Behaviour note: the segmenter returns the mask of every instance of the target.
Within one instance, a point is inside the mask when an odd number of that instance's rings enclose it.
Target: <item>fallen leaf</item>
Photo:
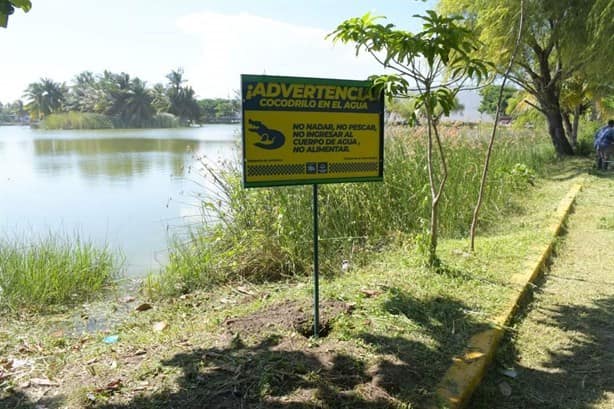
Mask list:
[[[110,392],[119,390],[120,387],[121,389],[122,383],[121,379],[117,379],[109,383],[105,386],[100,388],[95,389],[94,391],[99,393],[104,392]]]
[[[51,336],[55,338],[60,338],[64,337],[64,331],[61,329],[60,329],[56,331],[52,333],[51,332]]]
[[[253,295],[254,293],[254,292],[250,290],[247,286],[240,286],[236,288],[237,291],[244,294],[249,295]]]
[[[8,369],[15,369],[23,367],[30,364],[31,362],[28,360],[15,359],[9,363],[10,365]]]
[[[45,378],[31,378],[29,382],[33,385],[40,386],[44,386],[55,387],[59,386],[59,383],[50,380]]]
[[[126,296],[121,299],[121,302],[126,303],[134,302],[136,299],[135,297],[131,296]]]
[[[370,297],[376,296],[382,294],[382,291],[378,290],[365,289],[361,289],[360,292],[364,294],[365,296]]]
[[[137,311],[141,312],[149,310],[153,308],[151,304],[147,303],[143,303],[139,305],[134,309]]]
[[[185,339],[181,340],[175,345],[179,346],[190,347],[192,346],[192,344],[189,340]]]
[[[161,332],[165,330],[168,326],[167,322],[161,321],[153,324],[153,330],[156,332]]]
[[[146,350],[140,349],[134,352],[134,356],[137,356],[144,355],[148,352]]]

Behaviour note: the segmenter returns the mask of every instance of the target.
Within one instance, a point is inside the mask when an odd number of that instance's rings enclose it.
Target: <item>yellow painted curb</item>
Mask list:
[[[472,336],[462,355],[453,358],[451,365],[438,385],[436,391],[440,404],[453,409],[465,407],[472,393],[479,384],[495,353],[497,347],[504,333],[505,327],[511,320],[520,302],[526,294],[528,290],[543,270],[552,252],[555,240],[561,232],[563,226],[573,206],[577,195],[582,188],[581,182],[574,185],[560,203],[556,211],[556,221],[548,228],[552,236],[549,244],[544,248],[535,264],[531,266],[527,270],[516,275],[511,279],[523,286],[520,292],[515,296],[502,314],[494,320],[494,327]]]

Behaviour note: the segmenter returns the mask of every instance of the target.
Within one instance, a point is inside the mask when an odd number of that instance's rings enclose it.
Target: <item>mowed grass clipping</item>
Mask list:
[[[33,310],[43,310],[52,305],[69,304],[85,300],[99,293],[117,278],[123,262],[122,257],[114,254],[106,247],[99,248],[77,236],[72,238],[65,236],[51,234],[34,240],[18,239],[10,240],[6,239],[0,240],[0,307],[17,308],[25,308]]]
[[[469,404],[470,408],[488,409],[494,407],[504,409],[527,408],[550,408],[573,409],[588,408],[611,409],[614,405],[612,374],[614,358],[613,338],[614,330],[613,310],[614,306],[614,254],[611,247],[614,240],[614,231],[604,226],[604,217],[610,214],[614,205],[614,174],[610,171],[586,177],[583,189],[578,195],[573,213],[569,217],[566,232],[556,250],[556,257],[541,279],[536,282],[529,303],[523,305],[497,352],[496,359]]]

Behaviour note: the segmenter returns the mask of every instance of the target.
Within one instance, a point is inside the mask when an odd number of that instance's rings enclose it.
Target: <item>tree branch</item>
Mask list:
[[[545,114],[545,110],[540,107],[537,105],[526,99],[522,102],[524,102],[530,106],[536,109],[544,114]]]

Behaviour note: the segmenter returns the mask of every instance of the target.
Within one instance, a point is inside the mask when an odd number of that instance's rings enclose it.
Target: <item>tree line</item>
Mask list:
[[[126,73],[116,73],[106,70],[101,74],[95,74],[89,71],[85,71],[75,76],[70,85],[43,78],[28,85],[23,95],[25,101],[20,100],[4,105],[0,104],[0,122],[23,122],[28,118],[33,121],[40,121],[53,114],[71,112],[100,114],[113,119],[113,123],[122,127],[148,127],[156,116],[161,114],[172,115],[183,125],[219,122],[233,122],[238,120],[240,113],[240,99],[197,99],[194,89],[186,83],[183,70],[179,68],[166,75],[167,82],[148,87],[146,82],[137,77],[132,77]]]

